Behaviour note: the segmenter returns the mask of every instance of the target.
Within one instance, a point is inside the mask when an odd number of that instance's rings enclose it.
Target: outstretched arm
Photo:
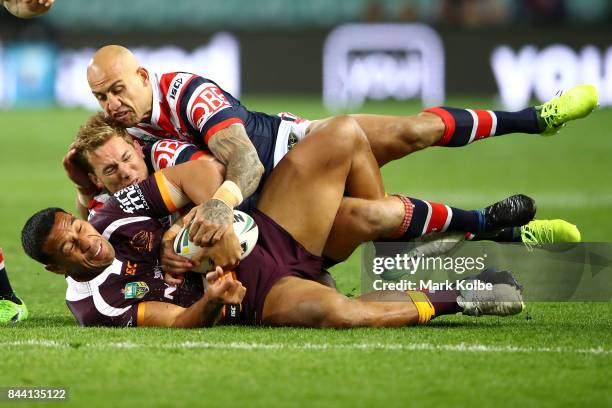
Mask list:
[[[198,205],[203,203],[210,199],[221,184],[223,177],[221,170],[216,166],[214,162],[203,160],[194,160],[176,166],[163,169],[161,173],[165,179],[171,184],[172,188],[168,188],[168,192],[175,208],[181,208],[191,202]]]
[[[247,289],[239,281],[234,279],[231,274],[224,275],[222,270],[218,267],[215,271],[209,272],[206,276],[208,284],[205,294],[198,301],[188,308],[184,308],[173,304],[161,302],[144,302],[139,304],[138,317],[138,326],[170,327],[179,328],[211,327],[219,321],[224,305],[229,304],[241,304]]]

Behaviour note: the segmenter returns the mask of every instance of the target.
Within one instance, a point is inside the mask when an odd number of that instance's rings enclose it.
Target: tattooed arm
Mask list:
[[[222,163],[226,165],[226,175],[225,180],[230,180],[237,184],[241,191],[244,198],[250,196],[257,188],[262,175],[264,171],[264,167],[260,161],[256,150],[242,125],[232,125],[227,128],[217,132],[210,138],[208,146],[211,151]]]
[[[258,157],[257,151],[249,139],[242,125],[232,125],[227,128],[217,132],[209,139],[208,146],[211,151],[226,167],[225,180],[235,183],[244,198],[250,196],[258,187],[264,168]],[[190,235],[193,242],[199,245],[212,244],[220,240],[226,229],[233,219],[233,204],[217,198],[213,198],[205,203],[202,209],[201,217],[197,216]]]

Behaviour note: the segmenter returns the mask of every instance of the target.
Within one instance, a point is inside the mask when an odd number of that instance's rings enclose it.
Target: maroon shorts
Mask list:
[[[257,244],[249,256],[242,260],[236,272],[238,279],[247,289],[242,305],[240,317],[240,324],[261,324],[262,315],[265,298],[273,285],[285,276],[293,276],[310,280],[318,280],[322,274],[321,270],[323,259],[310,253],[285,230],[279,225],[259,210],[254,209],[249,212],[259,228],[259,236]]]

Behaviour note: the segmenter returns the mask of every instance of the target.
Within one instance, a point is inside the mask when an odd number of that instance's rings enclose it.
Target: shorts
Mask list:
[[[255,209],[263,188],[265,181],[273,169],[280,161],[291,149],[294,145],[303,140],[306,136],[307,129],[312,122],[301,118],[286,112],[277,114],[281,119],[276,136],[273,161],[271,169],[268,164],[264,163],[264,165],[267,169],[260,182],[258,189],[250,196],[245,199],[237,208],[238,210],[249,213]]]
[[[306,136],[306,132],[311,122],[300,118],[294,119],[289,117],[287,113],[278,114],[283,119],[280,123],[277,134],[276,143],[274,150],[274,158],[273,167],[275,167],[280,161],[291,149],[295,144],[303,140]]]
[[[257,244],[249,256],[242,260],[236,272],[238,280],[246,287],[246,294],[241,306],[240,323],[252,325],[261,324],[264,302],[271,288],[281,279],[287,276],[293,276],[309,280],[318,281],[323,273],[321,269],[323,259],[310,253],[285,230],[274,221],[256,208],[250,212],[259,229],[259,236]]]

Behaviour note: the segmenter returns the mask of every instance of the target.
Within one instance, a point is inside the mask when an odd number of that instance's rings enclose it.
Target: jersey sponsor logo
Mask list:
[[[223,317],[222,317],[224,324],[230,325],[237,324],[238,322],[241,308],[241,304],[226,304],[223,311]]]
[[[205,83],[196,89],[187,107],[189,116],[192,123],[198,130],[202,130],[203,127],[210,118],[221,110],[231,107],[231,105],[220,89],[215,84],[209,83]]]
[[[139,186],[138,185],[134,185],[125,188],[114,194],[115,197],[118,201],[121,209],[126,213],[132,214],[138,210],[148,210],[149,206]]]
[[[174,166],[179,155],[189,144],[180,141],[172,140],[160,140],[153,145],[152,150],[152,157],[153,165],[156,170],[165,169],[163,168]]]
[[[183,83],[183,79],[179,76],[172,84],[170,88],[169,95],[170,99],[176,99],[178,92],[180,88]]]
[[[127,261],[125,273],[128,275],[135,275],[137,271],[138,264],[136,263],[133,264],[129,261]]]
[[[133,248],[139,252],[144,253],[148,253],[152,251],[154,238],[153,236],[153,232],[149,231],[145,231],[143,230],[134,235],[131,240],[130,243]]]
[[[127,283],[122,291],[125,299],[141,299],[149,292],[149,288],[145,281],[139,281],[137,282],[131,282]]]

